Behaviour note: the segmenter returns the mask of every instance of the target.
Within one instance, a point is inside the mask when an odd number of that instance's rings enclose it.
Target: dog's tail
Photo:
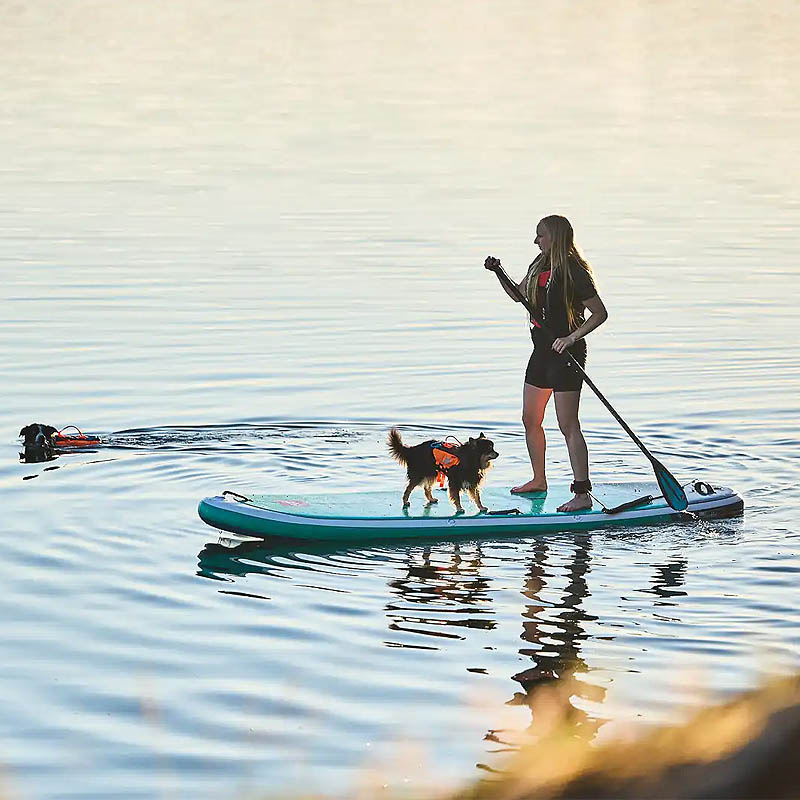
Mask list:
[[[389,449],[393,457],[399,462],[404,465],[406,465],[410,448],[403,444],[399,430],[396,427],[391,429],[388,438],[388,443]]]

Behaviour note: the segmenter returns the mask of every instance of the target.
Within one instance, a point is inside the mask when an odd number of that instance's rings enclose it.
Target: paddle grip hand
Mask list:
[[[488,256],[485,261],[484,266],[487,270],[497,273],[501,268],[501,264],[500,260],[492,256]]]
[[[564,352],[575,344],[575,341],[571,335],[570,336],[557,338],[553,341],[552,348],[554,351],[560,354]]]

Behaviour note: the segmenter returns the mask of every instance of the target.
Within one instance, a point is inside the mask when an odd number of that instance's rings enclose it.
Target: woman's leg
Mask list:
[[[565,438],[575,482],[588,480],[589,467],[588,460],[588,449],[581,429],[578,415],[580,398],[580,391],[555,392],[555,406],[559,427]],[[571,500],[559,507],[558,511],[568,512],[592,507],[592,501],[589,493],[576,493]]]
[[[545,463],[546,438],[542,424],[546,407],[552,393],[551,389],[541,388],[525,383],[523,394],[523,408],[522,419],[525,429],[527,447],[533,471],[533,478],[525,483],[511,489],[512,493],[523,493],[539,491],[546,491],[547,487]]]

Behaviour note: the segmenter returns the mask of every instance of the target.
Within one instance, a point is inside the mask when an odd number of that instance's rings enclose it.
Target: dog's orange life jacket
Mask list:
[[[437,469],[437,477],[440,488],[444,486],[444,481],[447,470],[457,465],[460,461],[459,457],[451,451],[458,445],[448,442],[441,441],[432,443],[431,447]]]
[[[100,444],[100,439],[96,437],[91,437],[81,432],[76,426],[70,425],[53,434],[53,442],[58,447],[83,446],[88,446]],[[65,434],[63,432],[73,427],[77,434]]]

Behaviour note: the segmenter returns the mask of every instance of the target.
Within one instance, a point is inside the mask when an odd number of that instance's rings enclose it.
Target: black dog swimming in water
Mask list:
[[[57,433],[57,429],[52,426],[40,423],[32,423],[22,428],[19,435],[24,438],[24,452],[20,453],[20,459],[27,463],[39,463],[55,459],[54,450],[53,435]]]

